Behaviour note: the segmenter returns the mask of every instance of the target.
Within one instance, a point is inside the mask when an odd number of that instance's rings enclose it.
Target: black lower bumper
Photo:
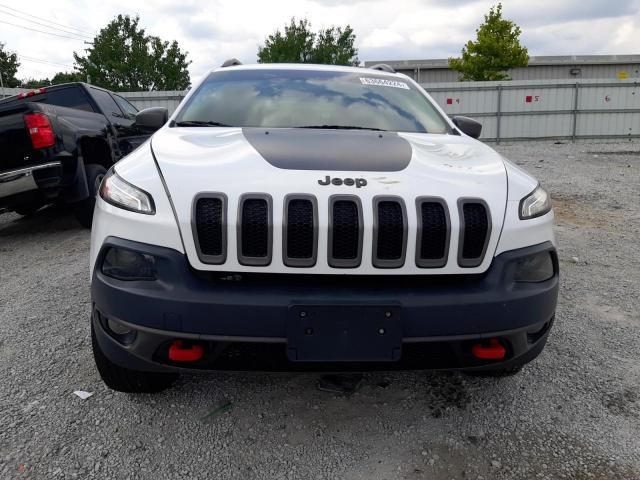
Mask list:
[[[425,275],[408,277],[388,275],[376,277],[255,274],[243,275],[198,272],[191,269],[185,256],[174,250],[109,238],[98,258],[92,280],[93,322],[99,346],[111,361],[127,368],[153,371],[172,369],[344,370],[414,368],[469,368],[480,369],[507,368],[525,363],[536,357],[544,346],[554,317],[558,291],[557,259],[552,245],[548,243],[504,253],[495,258],[489,270],[482,275],[460,276]],[[340,356],[313,357],[303,356],[297,362],[289,347],[300,340],[293,331],[298,324],[292,317],[308,312],[330,312],[348,310],[355,315],[367,309],[395,318],[393,351],[386,360],[370,355],[366,348],[350,353],[348,363]],[[100,269],[105,249],[112,245],[155,256],[158,281],[124,281],[105,276]],[[517,262],[524,257],[548,250],[554,260],[555,276],[539,283],[517,283],[513,280]],[[203,358],[190,364],[171,362],[167,355],[170,343],[177,339],[200,343],[206,350]],[[507,353],[502,360],[482,360],[472,355],[472,346],[491,338],[499,339]],[[107,319],[113,319],[136,332],[133,341],[122,342],[106,328]],[[359,350],[357,341],[349,347]]]

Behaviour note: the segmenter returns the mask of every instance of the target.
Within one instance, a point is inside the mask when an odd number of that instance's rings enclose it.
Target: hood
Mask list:
[[[459,195],[476,196],[507,189],[504,163],[497,153],[482,143],[463,136],[343,130],[207,128],[164,128],[152,138],[153,152],[173,197],[180,194],[193,195],[194,191],[238,190],[238,192],[289,189],[294,185],[303,192],[316,188],[317,181],[327,175],[340,177],[357,176],[367,179],[369,188],[385,194],[413,193],[419,191],[423,194],[445,196],[454,188]],[[190,185],[194,190],[184,192],[183,185]]]
[[[466,136],[343,130],[208,128],[172,128],[164,127],[152,137],[152,151],[162,174],[175,209],[188,253],[190,249],[192,208],[195,196],[204,192],[223,193],[228,199],[229,213],[238,207],[237,199],[245,193],[266,193],[273,199],[274,233],[279,225],[284,197],[289,194],[310,194],[316,197],[321,209],[333,195],[357,195],[364,206],[371,205],[375,196],[397,196],[402,198],[408,210],[415,209],[417,197],[439,197],[454,207],[461,198],[481,199],[489,208],[493,224],[491,241],[488,246],[487,257],[492,257],[503,221],[506,202],[507,182],[505,167],[501,157],[489,147]],[[209,268],[199,262],[196,255],[188,255],[195,267]],[[229,222],[236,221],[230,214]],[[452,228],[457,221],[452,218]],[[441,273],[452,273],[446,269]]]

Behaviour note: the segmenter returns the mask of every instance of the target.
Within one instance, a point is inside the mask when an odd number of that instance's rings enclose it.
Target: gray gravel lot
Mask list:
[[[156,396],[119,394],[108,390],[101,382],[93,364],[89,335],[89,232],[80,228],[69,213],[51,207],[27,219],[14,214],[0,215],[0,478],[162,478],[403,479],[640,479],[640,146],[636,144],[572,144],[531,143],[497,147],[499,151],[537,176],[552,193],[555,202],[562,275],[561,297],[555,326],[545,352],[519,375],[508,379],[477,379],[458,374],[421,372],[367,374],[361,389],[349,398],[317,390],[318,375],[224,373],[183,377],[173,389]],[[84,402],[71,393],[79,389],[95,393]]]

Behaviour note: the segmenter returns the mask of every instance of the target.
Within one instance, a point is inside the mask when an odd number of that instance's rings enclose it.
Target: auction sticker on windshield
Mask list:
[[[409,90],[410,88],[406,83],[398,81],[377,78],[363,77],[359,77],[362,84],[366,85],[383,86],[387,87],[400,88],[404,89]]]

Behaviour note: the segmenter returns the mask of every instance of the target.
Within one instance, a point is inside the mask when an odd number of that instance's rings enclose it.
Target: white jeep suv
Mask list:
[[[210,72],[193,88],[169,120],[149,140],[107,172],[96,204],[91,249],[93,348],[98,369],[107,386],[120,391],[147,392],[165,389],[185,369],[333,370],[450,368],[485,374],[511,374],[541,353],[553,322],[558,294],[558,266],[549,197],[537,181],[476,139],[481,125],[465,117],[449,118],[417,83],[383,65],[373,69],[308,65],[240,65],[232,63]]]

